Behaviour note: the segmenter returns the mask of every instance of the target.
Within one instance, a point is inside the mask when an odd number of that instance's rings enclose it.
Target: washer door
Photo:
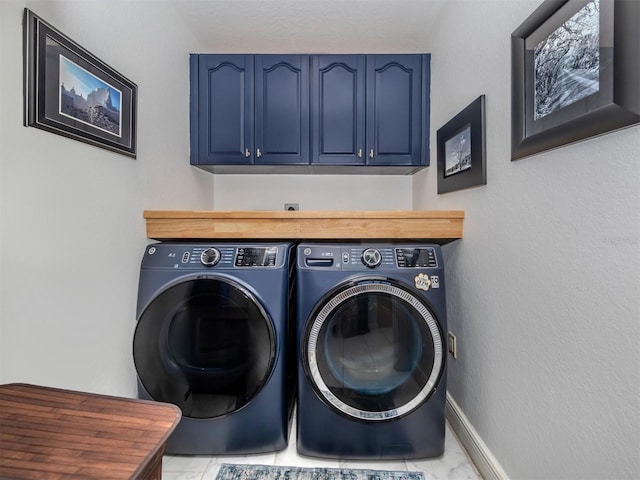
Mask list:
[[[252,293],[236,282],[224,277],[190,278],[168,288],[155,297],[142,313],[138,321],[134,338],[134,362],[141,383],[153,399],[175,404],[181,408],[184,416],[195,418],[208,418],[221,416],[242,408],[258,393],[268,380],[275,357],[275,340],[272,320]]]
[[[367,421],[382,421],[397,418],[409,413],[418,407],[432,394],[444,370],[443,336],[438,323],[426,303],[415,293],[394,280],[366,278],[339,286],[319,302],[307,324],[302,346],[303,366],[318,395],[340,413]]]

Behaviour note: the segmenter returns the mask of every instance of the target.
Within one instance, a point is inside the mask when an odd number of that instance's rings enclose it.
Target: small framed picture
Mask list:
[[[437,159],[438,193],[440,194],[486,184],[486,174],[485,119],[485,95],[481,95],[437,131]]]
[[[638,52],[640,40],[640,0],[545,0],[511,35],[512,83],[512,124],[511,159],[514,160],[640,123],[640,56]]]
[[[25,125],[42,129],[132,157],[136,157],[136,118],[137,86],[29,10],[25,8],[24,30]]]

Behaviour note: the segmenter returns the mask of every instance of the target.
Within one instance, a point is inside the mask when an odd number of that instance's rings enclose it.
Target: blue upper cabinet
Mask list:
[[[319,55],[311,57],[312,96],[311,100],[312,136],[312,164],[321,165],[408,166],[427,166],[428,162],[430,55]]]
[[[309,150],[309,76],[308,55],[229,55],[205,54],[191,56],[191,163],[195,165],[253,165],[308,164]]]
[[[410,174],[429,164],[430,54],[252,55],[203,54],[191,56],[191,163],[212,172],[229,173],[370,173]]]
[[[311,163],[319,165],[365,165],[365,55],[316,55],[311,57],[311,102],[312,154]]]
[[[367,60],[366,102],[367,108],[367,165],[421,165],[429,157],[423,154],[423,131],[428,132],[428,110],[423,103],[428,97],[428,90],[424,93],[423,63],[428,63],[430,57],[423,55],[368,55]]]
[[[253,55],[190,55],[191,79],[191,102],[190,106],[191,136],[191,163],[195,165],[224,165],[253,165],[254,139],[254,117],[253,106],[254,84],[254,64]]]
[[[256,164],[273,165],[308,164],[309,152],[309,57],[305,55],[255,55],[255,130]]]

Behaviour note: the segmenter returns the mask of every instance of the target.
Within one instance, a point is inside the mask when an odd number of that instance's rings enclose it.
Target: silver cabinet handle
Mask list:
[[[357,154],[358,158],[362,158],[363,156],[363,154],[362,149],[359,149]]]
[[[374,151],[372,148],[369,152],[369,158],[373,159],[374,157]]]
[[[258,158],[262,156],[262,153],[260,149],[258,148],[256,152],[256,155]]]
[[[249,149],[247,148],[245,148],[245,157],[250,157],[251,154],[250,153]]]

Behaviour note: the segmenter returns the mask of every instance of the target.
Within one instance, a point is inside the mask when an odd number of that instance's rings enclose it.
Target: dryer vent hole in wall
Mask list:
[[[453,333],[449,332],[448,333],[448,351],[454,359],[457,358],[457,342],[456,337]]]

